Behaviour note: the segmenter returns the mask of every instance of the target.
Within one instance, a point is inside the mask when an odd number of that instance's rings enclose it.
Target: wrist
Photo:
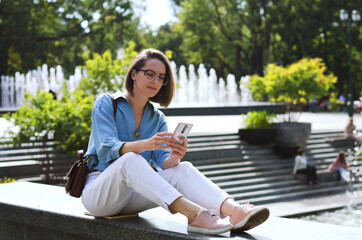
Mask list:
[[[169,156],[169,157],[165,159],[162,165],[162,168],[165,169],[177,166],[179,163],[180,165],[180,159],[174,158],[171,156]]]

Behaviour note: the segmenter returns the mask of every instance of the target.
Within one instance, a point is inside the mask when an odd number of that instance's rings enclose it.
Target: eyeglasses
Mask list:
[[[168,83],[168,79],[166,75],[164,74],[157,74],[152,70],[146,69],[148,70],[138,69],[134,69],[137,71],[143,71],[144,73],[144,75],[149,82],[151,82],[155,79],[157,79],[157,82],[162,84],[163,86],[167,84]]]

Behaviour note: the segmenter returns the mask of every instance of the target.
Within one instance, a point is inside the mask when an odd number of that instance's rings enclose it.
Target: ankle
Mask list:
[[[230,198],[227,198],[223,203],[220,209],[220,213],[227,216],[231,216],[239,207],[241,205],[235,202],[235,201]]]
[[[204,208],[201,208],[195,211],[191,211],[189,214],[185,215],[187,217],[188,221],[189,222],[193,221],[201,212],[205,210]]]
[[[192,220],[197,213],[203,209],[202,207],[194,203],[183,197],[180,197],[177,199],[169,205],[169,209],[171,213],[179,213],[185,216],[190,220],[191,219]]]
[[[240,205],[233,205],[232,207],[232,211],[230,215],[229,214],[230,217],[239,209]]]

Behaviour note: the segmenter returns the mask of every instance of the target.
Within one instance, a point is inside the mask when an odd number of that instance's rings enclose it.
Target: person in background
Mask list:
[[[255,227],[266,221],[269,216],[268,208],[246,204],[239,204],[228,194],[207,178],[189,162],[181,161],[187,150],[187,138],[180,138],[182,144],[177,143],[172,132],[168,132],[167,122],[164,114],[150,103],[155,102],[164,107],[169,105],[173,96],[175,85],[169,60],[163,53],[155,49],[145,49],[133,61],[128,70],[125,81],[126,90],[124,94],[119,92],[113,95],[116,104],[116,114],[114,114],[112,97],[108,94],[100,96],[94,104],[92,114],[92,128],[88,148],[84,158],[88,160],[89,173],[82,195],[82,202],[87,211],[96,216],[109,216],[123,214],[135,214],[148,209],[160,206],[171,213],[180,213],[187,217],[188,221],[187,231],[192,232],[213,235],[229,231],[242,232]],[[158,172],[152,168],[152,164],[156,166]],[[164,150],[171,147],[171,153]]]
[[[347,181],[348,181],[349,178],[348,173],[349,167],[346,162],[346,156],[344,151],[340,151],[335,161],[329,165],[328,170],[331,172],[337,172],[338,170],[340,177],[341,177]]]
[[[346,98],[345,98],[343,93],[341,93],[338,99],[340,102],[339,106],[340,110],[340,112],[344,112],[345,108],[345,106]]]
[[[308,159],[307,159],[305,151],[301,148],[300,147],[297,151],[297,155],[295,158],[294,168],[292,173],[290,174],[293,175],[293,176],[299,174],[306,175],[307,179],[307,184],[312,185],[312,184],[316,184],[318,183],[317,178],[316,169],[315,167],[308,164]]]
[[[346,127],[344,132],[345,134],[346,139],[355,139],[354,133],[353,133],[356,128],[356,127],[353,122],[353,118],[350,118],[348,123]]]

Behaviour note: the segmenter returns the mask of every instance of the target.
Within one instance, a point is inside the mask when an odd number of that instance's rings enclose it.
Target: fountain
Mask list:
[[[343,179],[348,183],[348,187],[346,193],[350,200],[348,206],[348,208],[353,208],[357,206],[356,202],[355,202],[358,197],[357,194],[361,187],[360,187],[362,182],[362,178],[360,174],[362,171],[362,166],[360,166],[358,160],[361,153],[362,144],[358,141],[356,139],[355,143],[355,147],[353,151],[349,149],[347,153],[347,156],[346,161],[348,166],[350,166],[350,167],[349,171],[345,171],[345,172],[342,176]],[[357,138],[358,139],[362,139],[362,132],[360,132],[356,130],[354,130],[354,134]]]
[[[243,77],[239,82],[235,81],[235,76],[230,73],[227,77],[225,82],[223,78],[217,78],[216,71],[212,68],[208,71],[202,63],[198,68],[191,64],[187,67],[183,65],[178,68],[172,60],[171,66],[176,84],[176,88],[175,97],[170,107],[182,107],[196,106],[200,107],[221,106],[234,106],[250,104],[253,100],[250,92],[246,86],[248,82],[248,76]],[[60,65],[55,68],[50,68],[45,64],[25,74],[17,72],[14,77],[5,76],[1,76],[1,108],[15,108],[23,105],[24,95],[26,91],[34,95],[41,89],[46,92],[50,90],[56,93],[60,98],[62,93],[62,86],[64,82],[70,92],[73,92],[76,88],[83,76],[86,76],[86,71],[76,67],[74,74],[69,77],[69,79],[65,79]],[[114,81],[120,82],[122,78],[118,77]]]

